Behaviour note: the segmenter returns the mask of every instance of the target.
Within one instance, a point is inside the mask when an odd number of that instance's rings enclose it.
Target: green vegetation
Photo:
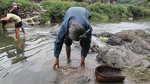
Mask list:
[[[150,1],[150,0],[118,0],[118,3],[135,3],[141,1]]]
[[[142,6],[148,8],[150,8],[150,2],[149,4],[150,0],[118,0],[118,3],[123,4],[129,4],[127,5],[131,4],[129,5]]]
[[[28,8],[32,7],[36,10],[40,9],[39,8],[37,4],[32,2],[30,2],[27,0],[6,0],[8,1],[4,0],[0,0],[0,16],[5,13],[6,13],[11,9],[13,1],[14,2],[22,4],[21,10],[22,9]]]
[[[36,22],[40,19],[38,18],[33,18],[32,20],[35,22]]]
[[[50,20],[52,22],[60,22],[62,21],[64,16],[67,9],[74,6],[78,6],[81,7],[81,6],[89,10],[92,16],[91,21],[94,22],[105,22],[112,19],[118,19],[132,17],[141,16],[139,17],[144,16],[148,16],[150,15],[150,11],[148,9],[141,7],[135,6],[131,6],[127,7],[119,5],[114,5],[101,3],[99,2],[89,5],[87,3],[71,2],[54,2],[48,1],[44,1],[40,3],[43,7],[43,8],[47,10],[47,12],[46,13],[42,15],[41,20],[40,20],[43,24]]]
[[[139,16],[150,16],[150,10],[143,7],[135,6],[129,6],[128,9],[133,15],[134,17]]]
[[[65,13],[66,12],[68,8],[75,6],[85,7],[89,4],[85,3],[81,3],[71,2],[58,2],[54,1],[56,2],[48,1],[44,1],[40,3],[43,7],[43,8],[47,10],[47,11],[44,15],[43,13],[43,17],[42,15],[40,22],[41,20],[41,23],[44,23],[48,21],[49,20],[51,20],[51,22],[58,22],[62,21],[63,17],[64,17]]]
[[[96,2],[98,3],[93,4],[88,6],[88,9],[91,9],[88,11],[90,11],[93,17],[92,16],[92,21],[96,21],[101,20],[108,21],[110,19],[116,19],[123,18],[132,17],[133,16],[131,12],[127,10],[129,9],[128,8],[123,6],[117,5],[103,4],[105,3]]]
[[[27,20],[28,23],[31,23],[33,21],[31,20]]]
[[[150,0],[142,0],[145,1],[143,5],[144,5],[144,7],[136,6],[129,6],[129,7],[118,5],[106,4],[98,2],[93,4],[87,5],[89,4],[82,2],[84,3],[78,2],[71,2],[49,1],[43,1],[39,4],[48,12],[46,12],[41,15],[40,22],[42,24],[46,23],[47,21],[56,22],[60,22],[62,21],[66,11],[67,11],[68,8],[76,6],[81,7],[87,8],[86,9],[90,12],[92,16],[91,21],[94,22],[105,22],[109,20],[116,19],[126,18],[131,17],[137,17],[150,16],[150,12],[148,8],[150,8],[150,3],[146,2]],[[36,4],[38,3],[30,2],[27,0],[7,0],[7,2],[4,0],[0,0],[0,15],[3,15],[6,14],[11,8],[12,1],[13,2],[21,3],[22,5],[21,9],[24,10],[24,8],[27,12],[29,8],[30,11],[30,7],[33,10],[38,10],[39,8],[40,7]],[[130,2],[138,1],[140,0],[130,0]],[[124,1],[129,1],[127,0],[119,0],[119,2]],[[32,19],[35,21],[37,21],[37,19]]]

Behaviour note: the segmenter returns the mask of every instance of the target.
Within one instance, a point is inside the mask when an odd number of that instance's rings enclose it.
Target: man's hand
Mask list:
[[[56,58],[54,65],[53,64],[53,69],[56,69],[56,65],[59,69],[59,58]]]
[[[84,63],[85,59],[85,58],[81,56],[81,61],[80,65],[81,67],[85,67],[85,61]]]
[[[14,10],[17,9],[17,6],[13,6],[11,10],[9,11],[10,13]]]

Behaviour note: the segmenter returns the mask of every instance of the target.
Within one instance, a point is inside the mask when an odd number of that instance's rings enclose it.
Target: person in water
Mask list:
[[[14,14],[20,17],[21,18],[20,14],[19,13],[21,5],[20,3],[12,3],[12,7],[10,11],[8,12]],[[8,23],[6,21],[2,21],[2,27],[4,31],[5,29],[5,25]],[[24,28],[23,23],[22,24],[21,29],[24,34],[25,37],[26,34]]]
[[[15,22],[15,29],[16,35],[16,39],[19,40],[20,36],[20,35],[19,31],[21,26],[22,26],[22,21],[20,17],[14,14],[10,13],[8,13],[6,17],[1,18],[0,21],[4,21],[8,23],[9,22]]]
[[[59,67],[59,56],[62,48],[63,42],[66,44],[66,48],[67,62],[70,63],[71,59],[70,60],[71,48],[72,41],[80,41],[80,44],[82,48],[81,53],[81,61],[80,65],[81,67],[85,67],[85,59],[89,50],[91,42],[92,28],[90,24],[90,21],[91,15],[85,8],[81,7],[72,7],[68,9],[64,17],[64,19],[62,23],[59,31],[56,38],[54,46],[54,55],[56,58],[55,62],[53,66],[54,70],[56,67],[56,66]]]

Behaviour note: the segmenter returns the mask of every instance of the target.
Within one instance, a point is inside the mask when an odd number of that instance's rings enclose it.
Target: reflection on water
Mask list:
[[[18,62],[21,62],[26,61],[24,59],[28,58],[24,56],[25,43],[25,39],[20,40],[16,41],[15,42],[15,38],[14,40],[11,36],[10,38],[7,34],[4,34],[0,33],[0,39],[3,39],[0,41],[0,45],[1,49],[0,54],[5,53],[7,53],[5,55],[9,58],[13,58],[11,59],[12,63],[13,64],[14,64]],[[1,60],[3,57],[5,56],[1,56]]]
[[[16,41],[16,45],[17,45],[15,50],[17,51],[15,53],[14,51],[14,56],[16,56],[16,58],[12,59],[12,64],[14,64],[18,62],[26,62],[26,60],[24,59],[28,58],[24,56],[25,43],[25,39],[21,40],[20,42],[20,40]]]

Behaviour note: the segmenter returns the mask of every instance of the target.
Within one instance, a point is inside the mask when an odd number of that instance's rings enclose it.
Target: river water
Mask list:
[[[52,26],[25,26],[26,33],[26,37],[25,39],[22,32],[20,32],[20,41],[16,41],[15,39],[15,35],[14,28],[8,28],[8,30],[7,34],[3,34],[2,30],[1,32],[0,30],[0,84],[103,84],[105,83],[100,83],[95,80],[95,78],[94,71],[96,67],[100,65],[100,63],[96,62],[96,53],[88,54],[88,55],[85,61],[85,68],[81,68],[80,65],[80,48],[78,42],[73,43],[71,49],[72,49],[71,58],[71,63],[67,64],[66,61],[65,45],[63,46],[62,51],[59,58],[60,60],[60,68],[55,70],[52,68],[55,60],[55,58],[53,54],[54,50],[54,46],[55,36],[53,36],[49,33]],[[141,20],[137,20],[121,22],[107,23],[92,23],[93,31],[93,33],[107,32],[114,33],[118,32],[122,30],[128,30],[139,29],[150,30],[150,21],[146,19],[147,20],[143,19]],[[136,82],[132,81],[131,76],[127,76],[124,82],[118,83],[112,83],[115,84],[136,84]],[[104,46],[105,44],[97,40],[97,38],[93,37],[93,41],[97,41],[97,43],[101,45],[99,46]]]

